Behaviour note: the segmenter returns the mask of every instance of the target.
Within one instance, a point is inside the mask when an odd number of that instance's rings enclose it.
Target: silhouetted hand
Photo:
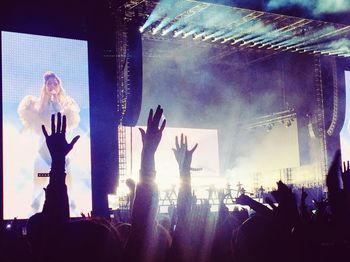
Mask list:
[[[66,116],[61,117],[61,113],[57,113],[57,125],[55,125],[55,116],[56,115],[52,114],[51,119],[51,135],[48,135],[48,134],[44,125],[42,125],[42,130],[44,135],[46,139],[46,143],[48,147],[52,160],[52,161],[64,159],[66,155],[70,152],[74,145],[78,140],[80,136],[78,136],[74,137],[72,141],[68,143],[65,136],[66,130]]]
[[[252,202],[253,199],[250,197],[244,194],[242,194],[236,199],[236,203],[242,205],[247,205],[249,206]]]
[[[350,164],[348,160],[347,162],[343,162],[342,179],[345,192],[346,191],[350,191]]]
[[[340,159],[341,157],[340,150],[337,150],[335,154],[332,162],[330,167],[326,178],[326,182],[328,189],[329,193],[331,194],[340,190],[340,180],[338,172],[339,172],[339,168],[341,164]]]
[[[313,202],[314,204],[317,209],[318,210],[323,212],[325,209],[326,211],[326,209],[328,205],[328,199],[325,199],[323,198],[319,201],[318,201],[314,199],[313,198]]]
[[[153,109],[150,109],[147,125],[147,129],[146,131],[141,128],[139,129],[141,134],[143,146],[142,150],[141,161],[141,167],[140,178],[155,178],[155,163],[154,156],[161,139],[163,130],[164,130],[166,124],[166,120],[163,121],[159,129],[159,125],[163,112],[163,110],[159,104],[153,116]]]
[[[163,110],[159,104],[154,115],[153,114],[153,109],[150,109],[147,125],[147,129],[146,131],[141,128],[139,128],[141,134],[143,145],[143,151],[152,154],[154,154],[160,142],[163,130],[164,130],[166,124],[166,120],[163,120],[161,127],[159,129],[159,125],[163,111]]]
[[[256,212],[260,214],[265,216],[269,216],[273,214],[271,210],[262,204],[256,201],[250,197],[244,194],[242,194],[236,199],[236,203],[242,205],[246,205],[253,209]]]
[[[185,139],[183,134],[181,134],[180,145],[179,143],[177,135],[175,138],[175,144],[176,148],[174,149],[175,148],[172,149],[174,153],[176,159],[179,166],[181,176],[184,172],[189,173],[191,168],[192,156],[198,145],[198,143],[190,150],[188,150],[187,136],[185,136]]]

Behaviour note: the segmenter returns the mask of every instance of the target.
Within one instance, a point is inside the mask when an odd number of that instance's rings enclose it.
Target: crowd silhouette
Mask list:
[[[202,261],[238,261],[348,261],[350,257],[350,166],[349,162],[341,164],[341,151],[336,152],[325,182],[327,186],[327,198],[309,200],[308,190],[302,188],[296,192],[281,181],[277,181],[277,189],[271,192],[265,199],[267,206],[245,194],[241,194],[237,199],[237,203],[249,207],[230,211],[225,204],[223,194],[219,194],[219,212],[211,212],[209,201],[199,204],[194,199],[191,186],[191,162],[198,146],[189,147],[188,138],[183,134],[175,138],[174,155],[179,167],[180,188],[177,197],[177,203],[169,208],[169,217],[157,219],[159,194],[155,180],[157,175],[167,175],[156,173],[155,154],[166,125],[166,120],[161,121],[163,110],[159,105],[155,111],[150,110],[146,130],[140,129],[143,144],[139,177],[139,181],[136,185],[130,180],[128,186],[132,189],[129,198],[131,209],[130,219],[126,222],[83,215],[79,220],[71,221],[69,213],[69,198],[66,185],[65,159],[80,137],[76,136],[69,144],[65,137],[67,118],[59,113],[51,116],[51,133],[42,125],[42,130],[52,160],[49,183],[45,189],[45,201],[42,211],[29,218],[24,235],[15,218],[12,222],[11,229],[1,225],[0,238],[0,261],[85,261],[120,261],[137,262],[166,261],[173,262]]]

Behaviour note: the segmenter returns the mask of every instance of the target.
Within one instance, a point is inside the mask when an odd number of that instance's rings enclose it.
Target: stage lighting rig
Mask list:
[[[235,45],[241,43],[240,50],[247,49],[254,49],[271,53],[288,52],[311,54],[319,54],[329,56],[346,57],[350,57],[350,51],[347,49],[339,49],[334,45],[334,41],[345,39],[349,39],[350,31],[350,26],[343,24],[314,20],[255,10],[240,8],[229,5],[219,5],[212,2],[207,2],[187,0],[177,1],[173,4],[169,4],[169,1],[145,0],[128,0],[124,6],[128,9],[132,10],[136,9],[141,10],[140,6],[145,6],[144,10],[139,12],[149,15],[148,19],[142,29],[144,39],[154,39],[158,37],[163,41],[165,36],[172,37],[175,31],[182,27],[199,28],[207,32],[206,36],[197,33],[191,34],[193,39],[210,43],[215,46],[222,45],[239,47]],[[159,30],[145,31],[144,28],[162,23]],[[185,39],[188,35],[188,30],[183,31]],[[175,37],[182,35],[175,32]],[[328,31],[327,28],[334,28]],[[164,27],[166,31],[161,31]],[[208,36],[213,33],[212,37]]]
[[[246,126],[247,129],[250,129],[260,127],[266,127],[267,131],[271,131],[276,124],[282,124],[286,126],[284,127],[289,127],[293,124],[292,123],[296,118],[296,114],[293,108],[289,108],[289,109],[279,112],[278,112],[263,116],[252,119]]]

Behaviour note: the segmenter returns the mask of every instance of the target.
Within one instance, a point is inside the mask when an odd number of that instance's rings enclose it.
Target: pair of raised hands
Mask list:
[[[150,110],[147,123],[147,127],[146,131],[141,128],[139,129],[141,134],[143,145],[143,153],[150,154],[154,154],[160,142],[162,135],[164,129],[166,124],[166,120],[163,120],[161,126],[160,123],[163,112],[163,110],[159,104],[154,114],[152,109]],[[189,150],[188,147],[187,137],[181,134],[180,143],[178,138],[176,135],[175,142],[175,148],[172,149],[179,166],[180,172],[190,172],[191,166],[192,156],[198,145],[197,143],[193,148]]]

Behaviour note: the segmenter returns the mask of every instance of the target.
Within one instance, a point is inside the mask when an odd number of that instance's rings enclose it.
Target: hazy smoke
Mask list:
[[[345,38],[338,40],[332,42],[328,44],[328,48],[331,49],[338,51],[345,52],[349,53],[350,51],[350,40]]]
[[[282,8],[290,6],[299,6],[306,9],[311,13],[317,16],[327,13],[334,13],[341,12],[350,11],[350,0],[269,0],[267,7],[268,10],[273,10]]]

